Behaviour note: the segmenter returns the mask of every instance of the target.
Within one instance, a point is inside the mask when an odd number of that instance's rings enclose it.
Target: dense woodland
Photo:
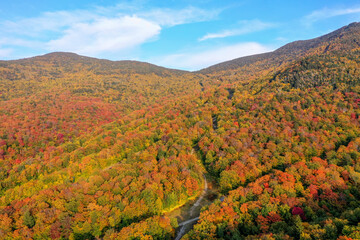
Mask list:
[[[13,61],[0,61],[0,239],[173,239],[179,222],[166,214],[199,195],[203,187],[203,173],[210,175],[219,188],[218,198],[210,205],[202,209],[199,221],[184,239],[360,239],[360,23],[355,23],[317,39],[292,43],[272,53],[238,60],[193,73],[167,69],[144,63],[126,61],[116,62],[89,58],[67,53],[55,53],[33,58]]]

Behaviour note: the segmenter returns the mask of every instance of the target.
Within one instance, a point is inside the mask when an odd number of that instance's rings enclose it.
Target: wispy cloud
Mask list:
[[[178,10],[170,9],[154,9],[150,11],[144,12],[138,12],[138,16],[151,20],[163,26],[172,26],[189,23],[206,21],[214,18],[222,11],[217,9],[213,10],[206,10],[198,8],[192,7],[188,7],[183,9]]]
[[[4,58],[9,56],[13,51],[13,49],[7,48],[0,48],[0,58]]]
[[[219,10],[206,10],[194,7],[188,7],[180,9],[157,8],[145,9],[138,5],[133,5],[120,4],[110,7],[96,7],[91,10],[82,10],[64,11],[46,12],[37,17],[21,19],[22,20],[0,22],[0,43],[6,48],[24,47],[29,48],[29,44],[33,43],[32,47],[40,52],[55,51],[70,51],[85,55],[98,56],[109,54],[117,54],[121,58],[121,53],[126,52],[149,41],[156,39],[159,35],[162,29],[182,24],[196,22],[205,21],[214,18],[219,14]]]
[[[67,11],[45,12],[38,17],[28,18],[23,19],[16,21],[7,21],[0,23],[0,27],[2,31],[12,34],[25,37],[38,37],[47,32],[56,32],[61,33],[65,29],[74,24],[82,22],[87,22],[92,20],[99,16],[98,14],[95,14],[88,11],[77,10],[73,11]]]
[[[250,33],[264,30],[276,26],[276,24],[272,23],[263,22],[259,20],[255,19],[257,20],[248,20],[240,21],[239,23],[239,27],[237,28],[229,29],[225,30],[215,33],[211,33],[207,34],[199,39],[199,41],[204,41],[210,39],[219,38],[223,38],[227,37],[234,36],[242,35]]]
[[[303,19],[305,24],[310,25],[315,22],[318,21],[338,16],[348,15],[352,14],[360,14],[360,9],[360,7],[354,7],[352,8],[326,8],[319,10],[317,10],[304,17],[304,19]],[[359,19],[360,17],[360,15],[359,15]]]
[[[165,56],[160,57],[156,59],[151,59],[151,61],[157,64],[168,67],[172,68],[176,68],[188,70],[198,70],[209,66],[214,64],[233,59],[245,56],[266,52],[273,50],[273,49],[267,46],[254,42],[248,42],[225,46],[209,50],[196,52],[187,52]]]

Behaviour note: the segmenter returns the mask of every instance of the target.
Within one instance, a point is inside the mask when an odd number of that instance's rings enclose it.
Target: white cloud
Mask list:
[[[72,26],[68,29],[64,31],[64,36],[55,40],[51,40],[47,45],[49,50],[54,51],[69,51],[81,54],[86,54],[95,55],[102,52],[115,52],[131,48],[141,44],[156,36],[160,33],[161,28],[159,25],[141,18],[126,16],[124,17],[108,19],[110,18],[101,18],[89,23],[78,23]]]
[[[141,4],[137,6],[133,3],[129,4],[120,4],[110,7],[96,7],[91,10],[81,10],[65,11],[45,12],[37,17],[21,19],[22,20],[0,22],[0,42],[2,42],[3,46],[18,49],[18,47],[30,48],[34,51],[38,52],[53,51],[69,51],[85,55],[97,57],[111,54],[119,59],[127,55],[132,49],[156,38],[163,28],[170,27],[181,24],[204,21],[214,18],[219,14],[220,10],[205,10],[193,7],[189,7],[181,9],[154,8],[144,9]]]
[[[189,70],[198,70],[218,63],[237,58],[250,55],[271,51],[272,49],[268,47],[255,42],[249,42],[245,43],[241,43],[233,45],[225,46],[210,50],[197,52],[189,52],[164,56],[160,58],[156,59],[152,59],[152,62],[164,66],[172,68],[184,69]]]
[[[360,13],[360,7],[356,7],[352,8],[345,8],[341,9],[341,8],[332,9],[326,8],[312,12],[312,13],[304,17],[304,23],[308,25],[312,24],[312,23],[320,20],[334,17],[339,16],[345,15],[354,14]]]
[[[199,41],[202,41],[210,39],[219,38],[223,38],[227,37],[234,36],[242,35],[250,33],[264,30],[276,26],[274,25],[276,24],[263,22],[259,20],[244,20],[246,21],[242,21],[239,23],[240,27],[233,29],[225,30],[215,33],[211,33],[207,34],[199,39]]]

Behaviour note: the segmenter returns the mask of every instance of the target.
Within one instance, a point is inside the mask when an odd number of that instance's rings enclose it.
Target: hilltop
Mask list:
[[[159,75],[173,73],[181,74],[187,72],[180,70],[169,69],[144,62],[122,60],[124,61],[114,61],[83,56],[74,53],[66,52],[54,52],[39,56],[17,60],[7,61],[9,63],[16,63],[24,65],[28,65],[29,64],[39,66],[39,67],[46,62],[51,64],[55,66],[71,67],[74,63],[83,65],[84,66],[90,66],[98,70],[105,71],[120,69],[124,72],[132,73],[149,74],[153,73]],[[6,63],[6,60],[1,62]]]

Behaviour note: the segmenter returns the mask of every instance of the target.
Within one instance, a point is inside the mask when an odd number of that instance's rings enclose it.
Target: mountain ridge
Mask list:
[[[86,64],[95,64],[112,68],[112,69],[119,68],[126,70],[132,70],[136,71],[140,69],[140,72],[145,73],[157,73],[167,71],[180,74],[183,73],[189,73],[189,71],[169,68],[164,67],[160,66],[150,63],[141,61],[131,60],[111,60],[92,57],[80,55],[76,53],[68,52],[51,52],[45,54],[26,58],[11,60],[0,60],[0,63],[7,64],[17,63],[22,64],[31,64],[38,61],[45,61],[49,63],[66,64],[70,62],[74,62]]]
[[[245,65],[253,64],[253,63],[265,60],[277,61],[277,63],[281,63],[281,62],[291,58],[300,53],[300,56],[304,56],[308,51],[321,46],[321,44],[338,39],[341,39],[346,34],[350,35],[352,33],[360,33],[360,22],[353,22],[353,23],[331,32],[322,36],[311,39],[294,41],[287,44],[271,52],[247,56],[227,61],[207,67],[196,72],[208,74],[218,71],[230,70],[242,67]],[[351,49],[352,45],[348,46],[342,45],[345,49]],[[360,47],[360,42],[355,41],[356,46]],[[325,48],[324,50],[330,50]]]
[[[360,32],[360,22],[354,22],[343,27],[321,36],[306,40],[299,40],[288,43],[271,52],[251,55],[238,58],[218,63],[196,71],[192,71],[194,73],[201,73],[206,74],[221,71],[234,69],[260,61],[265,60],[277,60],[278,62],[285,61],[297,54],[304,56],[308,51],[318,47],[327,42],[341,39],[349,33]],[[99,62],[110,63],[118,67],[122,67],[125,69],[130,69],[138,67],[146,68],[150,71],[156,71],[150,69],[157,69],[157,71],[166,70],[182,73],[187,73],[191,71],[169,68],[146,62],[134,60],[111,60],[85,56],[70,52],[63,52],[52,52],[41,55],[26,58],[11,60],[0,60],[0,63],[25,63],[38,60],[73,60],[89,62]],[[360,48],[360,40],[353,39],[350,45],[343,44],[343,50],[350,49],[355,45]],[[329,51],[329,48],[324,47],[324,51]],[[287,57],[283,59],[285,54]],[[136,65],[132,67],[131,65]]]

